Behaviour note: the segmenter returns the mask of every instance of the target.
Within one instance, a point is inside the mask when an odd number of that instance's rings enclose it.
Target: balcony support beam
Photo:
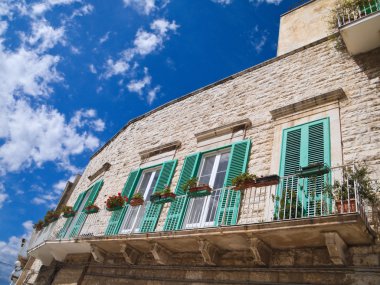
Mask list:
[[[122,244],[121,247],[120,251],[122,254],[126,262],[131,265],[136,264],[138,257],[140,254],[140,252],[127,244]]]
[[[216,265],[217,262],[219,257],[219,249],[213,244],[207,240],[203,239],[199,239],[198,241],[199,245],[199,249],[201,253],[205,263],[209,265]]]
[[[102,249],[95,245],[91,244],[90,246],[90,250],[93,257],[95,261],[99,263],[103,263],[105,259],[106,255],[106,252]]]
[[[271,248],[265,243],[261,240],[255,237],[249,237],[249,243],[250,243],[249,247],[252,253],[253,259],[254,264],[260,266],[268,266],[271,258],[272,252]]]
[[[165,265],[169,263],[171,254],[172,254],[170,251],[161,245],[157,243],[154,243],[152,246],[151,253],[152,253],[154,258],[158,264]]]
[[[326,232],[328,233],[324,233],[325,241],[330,257],[331,261],[336,265],[345,265],[347,264],[346,257],[347,246],[345,242],[338,233],[334,232]]]

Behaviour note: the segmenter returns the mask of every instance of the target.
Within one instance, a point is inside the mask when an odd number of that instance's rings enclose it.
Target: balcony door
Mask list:
[[[140,223],[145,211],[146,204],[144,201],[144,205],[133,207],[129,206],[124,218],[121,229],[121,233],[126,234],[133,232],[139,232],[139,227]],[[136,193],[141,193],[145,201],[149,200],[150,195],[152,194],[160,173],[161,167],[148,169],[143,172],[141,176],[138,184]]]
[[[200,169],[198,175],[199,179],[198,184],[208,184],[213,190],[211,195],[204,197],[194,198],[190,200],[188,209],[184,224],[185,228],[191,228],[208,227],[214,224],[215,217],[221,192],[225,178],[230,155],[230,149],[203,155]]]

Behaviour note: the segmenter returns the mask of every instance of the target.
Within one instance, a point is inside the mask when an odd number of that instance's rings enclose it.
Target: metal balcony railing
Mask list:
[[[249,188],[241,191],[241,197],[239,205],[236,224],[240,225],[308,218],[315,218],[333,215],[359,213],[369,228],[366,212],[370,210],[360,196],[361,185],[346,173],[355,166],[332,168],[330,172],[321,176],[302,178],[295,175],[280,178],[279,184],[255,188]],[[231,223],[227,219],[231,214],[231,209],[237,206],[233,188],[215,189],[209,196],[190,199],[183,225],[183,229],[212,227],[219,226],[227,226]],[[88,215],[77,237],[104,236],[110,218],[112,213],[104,209],[100,209],[98,213]],[[33,233],[29,243],[28,250],[33,249],[47,240],[70,239],[66,237],[61,239],[60,233],[65,224],[67,219],[61,216],[57,221],[50,224],[40,231]],[[138,207],[129,207],[119,234],[131,234],[136,233],[146,206],[148,202],[141,206],[140,212],[136,213]],[[224,211],[217,211],[222,190],[227,190],[227,196],[224,196],[225,202]],[[140,216],[135,223],[130,223],[136,214]],[[221,222],[215,223],[217,214],[222,217]],[[131,227],[126,226],[129,222]]]
[[[360,5],[355,8],[350,8],[342,9],[342,11],[341,12],[337,14],[337,18],[338,28],[340,28],[344,26],[353,22],[380,11],[380,0],[364,0],[361,5]]]

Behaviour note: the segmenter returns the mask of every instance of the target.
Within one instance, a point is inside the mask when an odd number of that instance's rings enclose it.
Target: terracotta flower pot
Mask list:
[[[357,212],[356,206],[355,199],[350,199],[349,201],[347,200],[343,200],[343,204],[340,200],[335,202],[338,214],[340,213]],[[342,203],[343,205],[343,210],[342,207]]]
[[[144,202],[144,200],[140,198],[134,198],[130,201],[130,205],[133,207],[142,205]]]

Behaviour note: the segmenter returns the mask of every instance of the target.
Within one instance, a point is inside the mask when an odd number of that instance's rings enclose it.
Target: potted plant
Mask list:
[[[107,201],[105,202],[106,204],[106,209],[109,211],[115,211],[121,209],[128,200],[128,198],[124,196],[121,196],[121,193],[118,193],[118,195],[115,195],[108,197]]]
[[[268,186],[275,185],[279,184],[280,177],[277,175],[269,175],[265,176],[257,177],[256,180],[254,187],[263,187]]]
[[[49,224],[58,220],[59,217],[61,212],[58,210],[49,210],[46,214],[44,218],[45,223],[48,224]]]
[[[236,187],[232,188],[235,190],[244,190],[251,187],[254,187],[256,180],[256,175],[246,172],[239,175],[232,179],[232,185]]]
[[[140,193],[135,193],[132,197],[131,202],[130,200],[130,205],[133,207],[142,205],[144,203],[144,199],[142,194]]]
[[[86,206],[84,210],[85,213],[90,214],[97,213],[99,211],[99,207],[98,206],[94,204],[89,204],[91,205]]]
[[[182,185],[182,188],[184,192],[186,192],[189,197],[201,197],[206,196],[211,194],[211,190],[212,190],[209,185],[205,184],[198,184],[198,178],[196,177],[192,177]]]
[[[326,174],[330,172],[330,169],[328,165],[322,162],[317,162],[319,163],[312,163],[304,167],[300,167],[300,168],[297,172],[296,170],[296,175],[301,178],[305,178],[318,176]]]
[[[165,203],[172,202],[175,200],[176,196],[176,194],[170,191],[172,190],[167,186],[166,185],[163,191],[157,192],[160,194],[160,198],[154,202],[157,204],[161,204]]]
[[[63,217],[67,218],[75,216],[75,212],[71,206],[63,206],[61,210],[63,214]]]
[[[37,232],[41,230],[42,230],[42,229],[44,226],[44,221],[40,220],[38,222],[33,225],[33,227]]]
[[[352,168],[346,168],[343,173],[343,183],[338,182],[340,181],[335,181],[333,185],[328,188],[327,192],[334,197],[337,210],[338,213],[352,212],[356,212],[358,210],[356,207],[355,193],[367,203],[373,206],[377,201],[377,195],[378,189],[374,188],[370,178],[369,177],[370,173],[366,165],[356,165]]]

